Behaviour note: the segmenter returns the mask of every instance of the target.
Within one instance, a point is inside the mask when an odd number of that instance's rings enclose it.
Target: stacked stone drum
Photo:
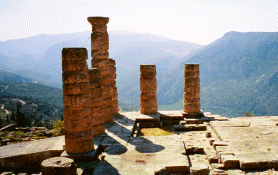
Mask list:
[[[202,113],[200,111],[200,88],[199,69],[199,64],[185,64],[184,75],[184,101],[183,108],[184,116],[187,118],[193,118],[197,117],[202,116]]]
[[[157,96],[156,94],[157,90],[156,73],[156,66],[154,65],[140,65],[140,73],[141,71],[140,78],[140,92],[141,90],[140,99],[140,112],[143,114],[153,114],[158,112],[157,100]]]
[[[103,107],[103,115],[106,122],[112,122],[114,114],[118,113],[118,98],[116,84],[116,71],[115,62],[113,59],[109,59],[109,51],[108,53],[109,45],[109,36],[107,32],[107,25],[109,21],[109,18],[103,17],[88,17],[88,21],[92,24],[91,45],[91,51],[92,59],[91,63],[93,68],[97,68],[100,72],[100,78],[102,79],[102,83]]]
[[[90,88],[89,81],[88,68],[86,60],[88,59],[87,50],[84,48],[63,48],[62,52],[63,88],[64,115],[65,137],[65,144],[66,152],[74,154],[81,153],[85,153],[94,150],[94,146],[92,124],[91,112],[90,99]]]
[[[101,83],[102,85],[102,80],[100,77],[100,73],[98,69],[96,68],[91,68],[88,70],[89,76],[90,90],[91,98],[91,102],[90,100],[91,106],[90,104],[91,110],[91,114],[93,127],[93,131],[94,135],[98,135],[106,133],[105,132],[105,121],[103,115],[103,101]]]

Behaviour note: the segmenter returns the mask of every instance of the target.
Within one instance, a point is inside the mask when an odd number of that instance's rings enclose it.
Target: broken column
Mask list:
[[[141,90],[140,99],[140,112],[143,114],[153,114],[158,112],[157,100],[157,96],[156,94],[157,90],[156,73],[156,66],[154,65],[140,65],[140,73],[141,71],[140,78],[140,92]]]
[[[199,64],[185,64],[184,77],[184,97],[183,112],[183,116],[187,118],[195,118],[203,116],[203,114],[200,110],[200,88],[199,69]]]
[[[91,111],[92,123],[93,127],[93,131],[94,135],[98,135],[106,133],[105,132],[105,120],[103,114],[103,100],[101,84],[102,84],[102,80],[100,77],[100,73],[98,69],[96,68],[91,68],[88,70],[89,76],[90,89],[91,99],[90,103]]]
[[[114,114],[118,113],[118,99],[116,83],[116,71],[115,62],[113,59],[109,59],[109,51],[108,53],[109,45],[109,36],[107,32],[107,25],[110,19],[106,17],[88,17],[88,21],[91,23],[92,27],[91,42],[92,68],[97,68],[100,72],[100,77],[102,80],[103,107],[103,114],[106,122],[112,122]]]
[[[76,175],[77,169],[77,168],[75,165],[74,160],[69,158],[63,157],[53,157],[45,160],[41,163],[41,167],[42,175],[53,175],[57,174],[62,175]]]
[[[80,153],[86,153],[94,150],[94,146],[92,124],[91,112],[90,99],[90,88],[89,83],[88,68],[86,60],[88,59],[87,52],[86,48],[63,48],[62,52],[63,88],[64,115],[65,137],[65,148],[67,153],[77,154]]]

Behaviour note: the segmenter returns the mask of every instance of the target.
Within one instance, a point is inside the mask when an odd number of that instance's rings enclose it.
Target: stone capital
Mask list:
[[[93,26],[96,26],[107,25],[109,21],[109,17],[88,17],[87,19],[89,23]]]

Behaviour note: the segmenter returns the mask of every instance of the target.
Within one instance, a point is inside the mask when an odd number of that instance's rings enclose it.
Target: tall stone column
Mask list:
[[[82,153],[86,153],[94,150],[94,146],[92,124],[91,112],[90,99],[90,90],[89,81],[88,68],[86,60],[88,59],[87,52],[86,48],[63,48],[62,52],[63,88],[64,115],[65,137],[65,142],[66,152],[74,154]]]
[[[156,73],[156,66],[154,65],[140,65],[140,73],[141,71],[140,78],[140,92],[141,90],[140,99],[140,112],[143,114],[153,114],[158,112],[157,100],[157,96],[156,94],[157,90]]]
[[[94,135],[98,135],[106,133],[105,132],[105,120],[103,114],[103,98],[101,84],[102,84],[102,80],[100,77],[100,73],[98,69],[96,68],[91,68],[88,70],[89,76],[90,89],[91,99],[90,103],[91,109],[91,114],[93,127],[93,131]]]
[[[116,71],[115,62],[113,59],[109,59],[109,51],[108,53],[109,45],[109,36],[107,32],[107,25],[110,19],[106,17],[88,17],[88,21],[91,23],[92,27],[91,42],[92,68],[97,68],[100,72],[100,77],[102,80],[103,107],[103,114],[106,122],[112,122],[114,114],[118,113],[118,98],[116,84]]]
[[[184,97],[183,112],[183,116],[187,118],[195,118],[203,116],[203,114],[200,110],[200,88],[199,69],[199,64],[185,64],[184,75]]]

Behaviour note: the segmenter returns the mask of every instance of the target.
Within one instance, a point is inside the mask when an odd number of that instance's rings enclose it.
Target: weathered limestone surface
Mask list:
[[[92,24],[91,45],[91,51],[92,61],[91,59],[92,68],[98,68],[102,82],[101,84],[103,103],[103,115],[106,123],[113,121],[113,116],[118,113],[118,97],[116,83],[116,73],[115,60],[109,58],[109,51],[108,53],[109,45],[109,36],[107,32],[107,25],[109,21],[109,18],[103,17],[88,17],[88,21]]]
[[[25,142],[3,146],[0,147],[0,169],[10,167],[25,167],[40,166],[40,163],[45,159],[51,158],[52,157],[59,156],[63,151],[63,145],[65,144],[65,140],[64,136],[58,136],[60,137],[55,137],[44,139],[26,142]]]
[[[77,168],[76,167],[73,160],[69,158],[63,157],[54,157],[45,160],[41,163],[41,167],[42,175],[51,175],[55,174],[64,175],[76,175]]]
[[[211,126],[214,130],[218,137],[224,142],[229,143],[225,145],[230,149],[228,150],[219,150],[220,146],[217,142],[214,145],[218,151],[224,161],[227,161],[228,167],[236,165],[241,167],[239,169],[267,169],[278,168],[277,160],[278,154],[278,149],[277,145],[278,141],[277,135],[278,135],[277,125],[278,121],[278,117],[273,117],[247,117],[235,118],[228,121],[214,121],[210,123]],[[239,161],[239,165],[235,160],[230,159],[233,156],[228,156],[223,153],[226,152],[231,153],[231,149],[235,157]],[[225,158],[225,156],[229,158],[229,159]],[[233,163],[236,164],[229,165]]]
[[[94,150],[93,132],[92,128],[93,124],[91,116],[90,95],[90,87],[89,82],[88,67],[86,61],[88,57],[87,54],[87,50],[84,48],[63,48],[62,52],[63,82],[63,91],[64,113],[65,139],[65,145],[67,153],[85,153]]]
[[[93,131],[94,135],[98,135],[106,133],[105,132],[105,121],[103,113],[103,96],[102,92],[101,83],[102,79],[100,77],[100,71],[96,68],[90,68],[88,71],[89,75],[90,91],[91,99],[90,103],[91,111],[92,123],[93,127]]]
[[[156,72],[156,66],[154,65],[140,65],[140,73],[141,71],[140,78],[140,88],[141,92],[140,97],[140,112],[143,114],[153,114],[158,112],[157,99],[156,91],[157,91]]]
[[[199,117],[204,115],[200,112],[200,88],[199,69],[199,64],[185,64],[184,75],[184,102],[183,106],[184,116],[187,118],[194,118]]]

